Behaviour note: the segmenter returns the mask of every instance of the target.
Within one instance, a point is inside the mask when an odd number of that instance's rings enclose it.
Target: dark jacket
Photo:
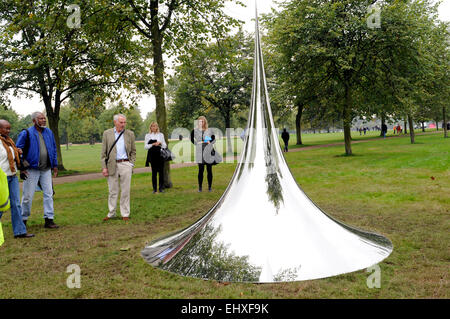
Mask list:
[[[283,131],[281,135],[282,140],[286,143],[289,141],[290,136],[288,132],[287,131]]]
[[[212,152],[213,148],[213,144],[215,143],[215,135],[209,130],[208,129],[204,131],[199,129],[195,129],[191,131],[191,141],[195,146],[195,162],[199,164],[213,164],[206,161],[205,162],[204,154],[205,148],[211,149]],[[203,141],[207,135],[211,138],[210,143],[211,144],[209,144]],[[203,142],[200,145],[199,142]]]
[[[39,149],[40,142],[39,133],[33,125],[25,131],[24,129],[20,134],[15,145],[23,151],[27,142],[27,138],[29,137],[29,146],[28,150],[25,155],[25,159],[29,164],[31,169],[39,169],[40,147]],[[53,168],[58,166],[56,144],[53,133],[49,128],[44,128],[41,134],[42,134],[47,150],[48,154],[50,167]]]

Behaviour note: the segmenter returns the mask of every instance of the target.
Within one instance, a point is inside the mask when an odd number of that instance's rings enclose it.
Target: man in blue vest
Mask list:
[[[31,116],[34,124],[33,126],[21,132],[16,143],[18,148],[22,150],[24,158],[29,164],[29,167],[25,173],[27,177],[23,184],[22,207],[22,217],[25,224],[26,224],[31,212],[32,202],[36,188],[39,181],[43,192],[43,202],[44,210],[45,228],[59,228],[54,222],[53,196],[52,177],[52,169],[55,178],[58,173],[58,167],[56,145],[53,133],[50,129],[46,127],[46,118],[44,114],[40,112],[34,112]]]

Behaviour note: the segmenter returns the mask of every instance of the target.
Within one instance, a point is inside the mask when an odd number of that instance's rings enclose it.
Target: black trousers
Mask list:
[[[155,154],[150,153],[150,161],[152,173],[152,181],[153,191],[157,191],[157,176],[159,173],[159,190],[163,190],[164,188],[164,160],[160,157],[159,153]]]
[[[198,182],[199,188],[202,188],[203,178],[205,165],[206,165],[207,173],[208,187],[211,188],[212,184],[213,177],[212,170],[212,164],[198,164],[199,169],[198,176]]]

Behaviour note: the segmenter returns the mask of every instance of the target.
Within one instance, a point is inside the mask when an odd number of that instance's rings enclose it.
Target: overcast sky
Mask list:
[[[254,21],[251,20],[255,18],[255,5],[253,0],[248,1],[242,0],[242,2],[246,3],[248,7],[243,7],[235,5],[227,5],[225,12],[231,16],[236,18],[245,22],[244,29],[248,32],[254,32]],[[44,109],[43,104],[37,96],[31,99],[18,98],[11,97],[11,105],[14,110],[21,115],[25,116],[35,111],[42,110]],[[155,106],[155,100],[154,96],[144,96],[139,102],[139,107],[141,112],[141,116],[145,118],[148,112],[154,111]],[[450,0],[444,0],[439,9],[439,16],[442,21],[450,21]],[[276,6],[273,0],[258,0],[258,14],[267,13],[271,12],[271,8]]]

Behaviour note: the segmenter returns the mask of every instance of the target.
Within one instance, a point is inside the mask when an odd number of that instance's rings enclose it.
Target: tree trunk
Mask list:
[[[448,138],[447,122],[446,115],[446,108],[447,107],[443,106],[443,126],[444,134],[444,138]]]
[[[438,131],[439,130],[438,125],[439,122],[437,118],[435,121],[436,125],[436,130]]]
[[[386,121],[386,117],[385,113],[382,113],[381,116],[381,126],[382,128],[384,124],[385,126]],[[383,132],[381,129],[380,136],[383,136]]]
[[[227,153],[231,153],[233,151],[232,146],[231,134],[230,130],[231,126],[231,115],[228,113],[225,119],[226,130],[227,148]]]
[[[425,126],[423,121],[422,124],[422,132],[425,132]]]
[[[345,150],[345,154],[348,155],[352,155],[351,140],[351,120],[352,122],[351,115],[352,102],[351,95],[351,90],[349,86],[346,86],[345,91],[345,101],[343,109],[343,122],[344,132]]]
[[[167,120],[165,104],[164,70],[164,65],[162,47],[163,36],[160,31],[158,20],[158,2],[151,1],[152,31],[151,33],[152,39],[151,38],[153,52],[154,82],[156,106],[156,117],[160,130],[164,135],[165,141],[169,144],[167,128]],[[164,165],[164,188],[170,188],[173,186],[171,181],[170,170],[170,162],[166,161]]]
[[[301,104],[299,103],[297,108],[296,121],[296,131],[297,145],[302,145],[301,128],[301,121],[303,109],[303,104]]]
[[[408,114],[407,118],[408,120],[409,125],[410,133],[411,144],[414,144],[415,142],[415,137],[413,123],[411,115]]]
[[[60,172],[65,170],[62,157],[60,141],[59,132],[59,117],[60,103],[61,105],[60,98],[60,94],[57,90],[55,97],[55,109],[52,108],[51,101],[50,97],[43,98],[47,115],[49,127],[53,133],[55,140],[57,153],[58,169]]]
[[[408,130],[407,129],[407,121],[405,117],[404,122],[404,134],[407,134]]]

